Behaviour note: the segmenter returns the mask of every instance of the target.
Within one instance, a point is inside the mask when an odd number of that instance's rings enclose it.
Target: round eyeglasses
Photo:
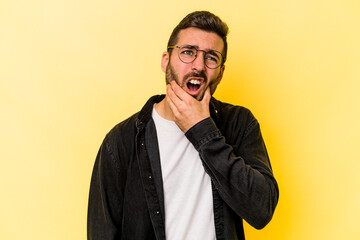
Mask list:
[[[197,49],[195,46],[189,45],[184,45],[180,46],[168,46],[168,49],[173,49],[177,48],[178,50],[178,56],[181,61],[185,63],[191,63],[197,58],[198,54],[199,51],[203,52],[204,60],[205,65],[209,68],[212,69],[218,68],[221,64],[222,65],[225,60],[221,53],[215,50],[207,50],[209,51],[201,50]]]

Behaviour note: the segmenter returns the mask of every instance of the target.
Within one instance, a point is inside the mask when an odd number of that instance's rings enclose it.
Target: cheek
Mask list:
[[[217,85],[220,80],[220,73],[222,72],[218,71],[214,71],[216,72],[211,73],[211,79],[210,77],[211,81],[210,81],[211,83],[209,84],[214,84],[216,83]]]
[[[220,72],[216,72],[212,78],[212,79],[209,84],[210,90],[212,95],[214,93],[217,87],[220,82]]]
[[[179,80],[181,80],[182,81],[184,76],[188,73],[191,72],[191,68],[190,70],[186,68],[186,65],[185,67],[180,65],[176,65],[175,63],[175,68],[173,64],[172,66],[173,66],[172,68],[174,73],[178,76]]]

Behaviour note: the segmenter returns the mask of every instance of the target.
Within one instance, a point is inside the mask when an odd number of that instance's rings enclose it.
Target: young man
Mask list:
[[[222,78],[225,67],[228,27],[217,16],[205,11],[191,13],[185,17],[174,30],[169,40],[168,49],[162,56],[162,68],[166,75],[167,91],[165,96],[154,96],[150,98],[141,111],[114,127],[105,138],[97,156],[91,181],[88,215],[88,239],[244,239],[242,218],[257,229],[263,228],[271,219],[278,200],[278,187],[274,177],[258,123],[249,110],[221,102],[211,97]]]

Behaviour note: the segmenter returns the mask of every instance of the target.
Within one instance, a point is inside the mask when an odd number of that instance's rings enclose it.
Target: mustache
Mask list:
[[[206,83],[207,81],[207,77],[203,71],[198,73],[193,72],[186,74],[183,79],[185,83],[186,79],[187,79],[191,77],[194,77],[203,78]]]

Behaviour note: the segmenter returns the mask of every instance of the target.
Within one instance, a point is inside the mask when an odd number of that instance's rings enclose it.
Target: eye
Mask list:
[[[210,61],[214,63],[218,63],[219,62],[219,58],[216,54],[208,53],[207,53],[205,57],[206,61]]]
[[[181,54],[183,55],[187,55],[191,56],[195,54],[195,53],[194,49],[185,48],[181,50]]]

